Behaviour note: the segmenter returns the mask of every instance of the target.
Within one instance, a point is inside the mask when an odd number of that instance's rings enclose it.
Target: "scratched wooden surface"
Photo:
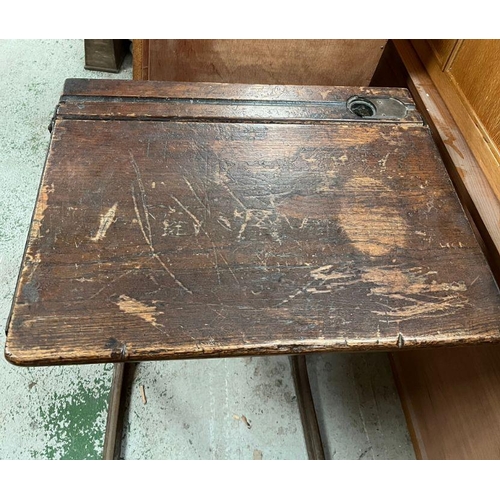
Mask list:
[[[13,363],[29,365],[375,349],[385,350],[499,341],[500,299],[490,271],[467,222],[426,126],[422,124],[405,89],[383,89],[263,86],[74,80],[67,83],[58,111],[8,329],[6,356]],[[409,108],[404,119],[360,118],[347,111],[346,100],[354,94],[376,99],[397,98]]]

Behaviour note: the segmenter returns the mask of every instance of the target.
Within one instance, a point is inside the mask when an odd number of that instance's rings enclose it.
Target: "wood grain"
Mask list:
[[[456,349],[449,348],[393,352],[391,356],[395,375],[417,457],[427,459],[500,459],[500,432],[498,415],[500,411],[500,349],[498,345],[483,346],[469,346]],[[466,211],[477,228],[477,239],[485,242],[484,249],[498,282],[500,278],[498,224],[500,214],[498,201],[442,98],[409,42],[396,41],[397,53],[391,53],[392,71],[387,71],[390,80],[406,79],[409,88],[432,131],[434,137]],[[379,84],[387,83],[387,79],[379,78]]]
[[[459,40],[455,39],[429,39],[428,42],[441,66],[443,71],[447,65],[450,58]]]
[[[466,139],[455,122],[451,113],[433,82],[409,43],[404,41],[397,41],[395,45],[404,65],[404,70],[407,74],[407,84],[414,96],[418,106],[430,125],[435,141],[438,146],[465,210],[469,213],[480,234],[479,240],[485,243],[484,249],[495,274],[500,270],[500,227],[498,223],[500,219],[500,201],[497,197],[493,188],[475,156],[471,150]]]
[[[448,460],[500,460],[500,373],[500,349],[496,346],[470,346],[466,348],[432,349],[421,351],[398,352],[391,357],[393,362],[401,398],[405,410],[417,457],[421,459]]]
[[[500,147],[500,73],[500,40],[464,40],[449,70],[450,76],[463,97],[464,104],[470,112],[474,114],[483,126],[496,151],[497,160],[500,156],[498,152]]]
[[[267,84],[320,85],[368,85],[384,48],[386,40],[355,39],[335,40],[225,40],[221,39],[205,40],[179,40],[149,39],[136,64],[148,69],[139,76],[139,72],[134,73],[134,78],[169,81],[215,82],[234,83]]]
[[[142,117],[141,89],[156,87],[150,83],[100,81],[69,82],[58,112],[8,330],[6,354],[11,362],[29,365],[295,353],[340,350],[396,349],[499,341],[500,298],[480,248],[467,221],[428,130],[422,123],[371,118],[345,119],[345,99],[342,106],[331,96],[364,95],[361,88],[340,89],[263,87],[200,85],[200,96],[223,94],[232,101],[259,95],[253,107],[295,96],[294,107],[316,106],[320,94],[337,113],[328,123],[294,115],[253,121],[213,121],[210,114],[185,121]],[[105,94],[140,95],[122,104],[139,111],[131,119],[85,116],[88,98],[107,85]],[[81,103],[83,116],[67,113],[68,88],[83,89],[72,102]],[[372,89],[365,94],[375,102],[392,96],[383,89]],[[156,84],[160,97],[179,87],[175,84]],[[229,111],[233,104],[215,99],[212,105]],[[156,102],[158,117],[169,103],[163,97]],[[196,87],[189,86],[191,98]]]
[[[477,55],[466,55],[465,60],[469,61],[463,71],[482,76],[469,77],[466,87],[474,84],[474,92],[471,87],[465,91],[480,103],[483,118],[488,114],[488,109],[493,110],[487,124],[483,123],[475,108],[461,89],[453,74],[461,57],[461,53],[464,48],[471,47],[468,40],[463,41],[453,63],[447,72],[443,72],[439,64],[425,40],[416,40],[412,42],[427,71],[473,154],[479,164],[496,196],[500,201],[500,156],[499,145],[495,143],[497,131],[495,119],[500,89],[498,86],[500,81],[497,76],[496,65],[497,57],[500,41],[492,41],[496,50],[488,50],[489,58],[486,62],[477,50]],[[458,78],[463,78],[461,70]]]
[[[134,39],[132,42],[132,51],[133,75],[133,79],[136,80],[148,79],[149,71],[148,65],[149,61],[149,40],[145,39]]]

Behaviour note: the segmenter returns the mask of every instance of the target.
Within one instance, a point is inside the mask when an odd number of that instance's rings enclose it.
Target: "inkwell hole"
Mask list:
[[[352,113],[361,118],[372,117],[376,114],[376,109],[374,105],[369,101],[365,99],[357,97],[352,97],[347,103],[348,110]]]

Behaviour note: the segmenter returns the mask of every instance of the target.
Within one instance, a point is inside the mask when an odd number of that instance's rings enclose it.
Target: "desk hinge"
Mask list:
[[[52,117],[48,126],[48,129],[49,133],[53,133],[52,132],[55,122],[58,112],[59,108],[59,104],[57,104],[53,113]]]

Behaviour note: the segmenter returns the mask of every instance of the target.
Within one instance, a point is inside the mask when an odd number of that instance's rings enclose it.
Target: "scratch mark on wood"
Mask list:
[[[247,227],[248,223],[251,219],[252,216],[250,211],[246,209],[245,210],[245,216],[243,222],[241,226],[238,234],[237,239],[240,240],[244,234]]]
[[[205,210],[206,211],[207,211],[207,207],[202,201],[199,197],[198,195],[191,184],[185,176],[183,176],[183,178],[187,185],[190,190],[194,196],[195,198]]]
[[[156,259],[178,286],[191,295],[192,291],[187,288],[180,280],[178,280],[169,267],[157,253],[153,244],[151,228],[149,221],[149,214],[147,210],[145,198],[145,193],[139,169],[131,153],[132,164],[134,168],[141,193],[145,222],[146,226],[144,224],[140,213],[135,194],[133,184],[132,187],[132,199],[138,223],[146,243],[149,247],[153,257]]]
[[[378,161],[379,165],[383,171],[385,169],[387,161],[390,155],[390,153],[387,153],[383,158]]]
[[[195,222],[194,227],[195,231],[195,235],[198,235],[200,231],[205,235],[211,244],[214,258],[214,265],[217,275],[219,284],[221,282],[220,275],[220,270],[218,264],[218,255],[217,248],[212,239],[206,230],[202,228],[202,224],[176,197],[172,196],[170,197],[192,218]],[[224,256],[220,254],[221,258],[226,264],[228,269],[235,280],[239,285],[239,281]]]
[[[220,215],[217,220],[217,221],[221,226],[230,231],[232,231],[232,227],[230,221],[225,217],[221,215]]]
[[[148,232],[149,241],[152,245],[152,235],[151,228],[149,220],[149,212],[147,207],[146,198],[146,194],[140,170],[131,152],[130,154],[131,162],[133,167],[136,175],[137,182],[139,187],[142,204],[142,206],[144,213],[145,222],[145,226]]]
[[[453,313],[453,309],[462,308],[467,304],[467,299],[457,299],[456,296],[451,295],[445,297],[438,302],[432,302],[416,301],[416,304],[397,308],[386,306],[390,310],[386,311],[370,311],[377,315],[388,316],[396,319],[387,321],[390,323],[411,319],[420,318],[442,316],[446,316]]]
[[[89,298],[92,299],[99,295],[102,291],[109,287],[112,284],[129,274],[136,270],[134,269],[130,269],[111,281],[102,287],[95,293]]]
[[[115,219],[118,203],[115,203],[105,214],[100,215],[100,224],[96,234],[89,239],[94,242],[97,242],[101,240],[105,237],[108,230],[111,226]]]
[[[177,279],[170,269],[159,256],[154,250],[154,248],[152,249],[153,253],[153,256],[160,264],[174,281],[177,285],[185,291],[190,294],[194,293],[189,289],[181,282]]]
[[[27,254],[26,257],[27,262],[26,263],[26,268],[30,266],[29,274],[27,275],[26,282],[31,282],[36,271],[38,267],[41,262],[41,256],[40,252],[38,252],[34,255]]]
[[[464,282],[438,283],[434,280],[428,283],[429,276],[437,274],[433,271],[422,273],[420,268],[414,268],[404,272],[398,269],[370,268],[361,268],[357,273],[353,270],[336,271],[333,265],[325,265],[310,272],[314,286],[306,288],[306,291],[313,294],[334,292],[335,288],[341,286],[345,287],[357,283],[366,283],[372,285],[369,295],[384,297],[391,300],[394,305],[379,303],[377,305],[386,309],[382,311],[372,310],[373,314],[394,318],[387,322],[393,322],[426,317],[446,316],[452,313],[453,309],[462,308],[469,302],[459,294],[468,290]],[[430,293],[447,295],[429,295]]]
[[[156,327],[159,326],[156,319],[157,315],[163,314],[163,312],[157,310],[155,306],[149,306],[141,302],[126,295],[120,295],[116,304],[124,313],[131,314],[137,316]]]
[[[171,195],[171,197],[183,210],[187,215],[191,217],[194,222],[193,227],[194,225],[195,237],[199,234],[202,223],[198,219],[191,211],[178,200],[175,196]]]
[[[243,203],[234,193],[225,182],[221,183],[221,184],[227,191],[232,198],[246,211],[247,211],[247,208]]]

